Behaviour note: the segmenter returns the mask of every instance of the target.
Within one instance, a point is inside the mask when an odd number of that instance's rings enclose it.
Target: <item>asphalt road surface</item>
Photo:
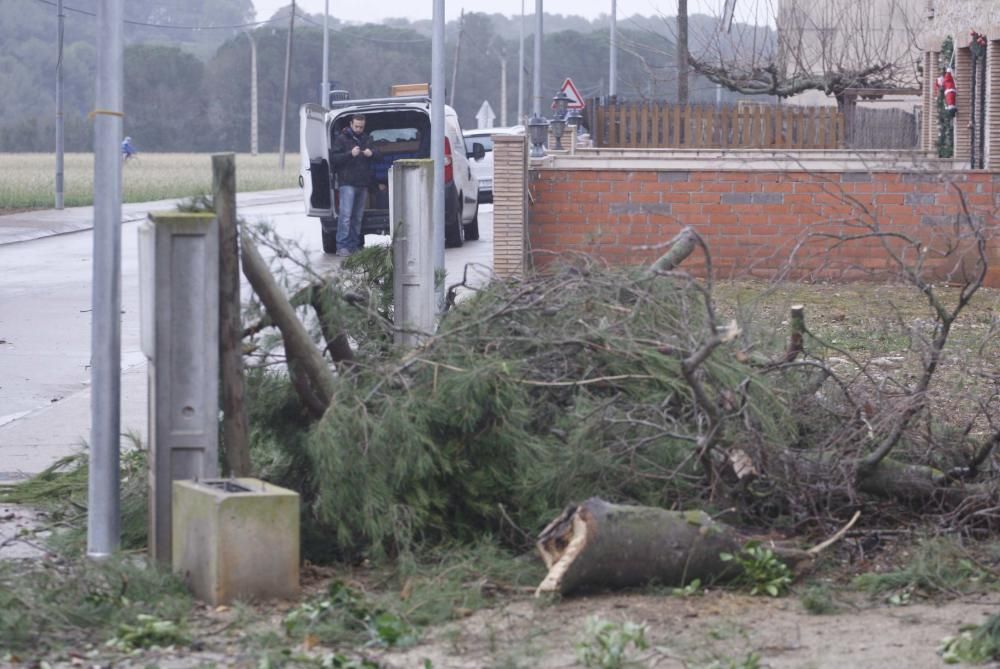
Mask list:
[[[14,480],[40,471],[59,458],[80,449],[90,436],[90,366],[92,235],[90,230],[66,233],[64,226],[54,235],[5,244],[0,230],[0,397],[0,480]],[[138,216],[122,224],[122,354],[122,433],[132,432],[146,439],[146,360],[140,349],[137,238]],[[279,235],[299,244],[307,254],[312,268],[320,272],[335,270],[340,260],[322,253],[318,219],[305,217],[300,199],[291,197],[278,202],[262,197],[263,203],[239,207],[239,214],[250,221],[268,221]],[[476,268],[470,273],[476,283],[486,283],[492,264],[492,204],[480,208],[480,240],[446,251],[447,284],[459,281],[466,266]],[[368,236],[365,244],[389,243],[387,237]],[[131,211],[142,210],[141,205],[129,205]]]

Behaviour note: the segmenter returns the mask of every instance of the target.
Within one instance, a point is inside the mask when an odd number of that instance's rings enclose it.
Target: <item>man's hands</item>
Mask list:
[[[366,148],[362,151],[359,146],[354,146],[351,151],[351,154],[354,158],[363,153],[365,157],[372,157],[373,153],[370,148]]]

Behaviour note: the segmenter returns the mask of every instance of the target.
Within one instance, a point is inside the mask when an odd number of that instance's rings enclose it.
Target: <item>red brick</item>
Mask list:
[[[718,204],[720,201],[720,193],[706,193],[690,193],[690,202],[694,203],[709,204]]]

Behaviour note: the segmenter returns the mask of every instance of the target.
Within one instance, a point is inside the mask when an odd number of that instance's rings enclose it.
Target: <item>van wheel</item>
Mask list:
[[[477,204],[475,213],[471,222],[464,225],[464,236],[466,241],[476,241],[480,239],[478,217],[479,209],[478,202]]]
[[[329,254],[335,254],[337,249],[336,232],[336,218],[321,218],[322,228],[322,244],[324,253]]]
[[[450,221],[447,221],[445,227],[445,248],[457,248],[463,245],[465,238],[465,228],[461,221],[461,210],[462,202],[461,195],[459,195],[458,202],[453,210],[453,214]]]

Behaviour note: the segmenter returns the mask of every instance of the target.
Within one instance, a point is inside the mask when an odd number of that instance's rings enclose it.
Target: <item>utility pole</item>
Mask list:
[[[507,110],[508,106],[507,85],[507,64],[506,49],[505,45],[501,43],[500,51],[501,71],[501,127],[507,127]]]
[[[323,54],[321,92],[321,106],[326,107],[330,105],[329,61],[329,28],[328,24],[329,18],[329,0],[325,0],[325,8],[323,28]]]
[[[292,48],[293,39],[294,21],[296,10],[296,1],[292,0],[288,37],[286,47],[286,56],[281,114],[280,133],[279,160],[279,167],[283,172],[285,168],[285,142],[287,118],[287,107],[288,103]]]
[[[257,55],[255,38],[250,30],[243,31],[247,36],[250,42],[251,50],[251,87],[250,150],[251,156],[257,156],[259,151],[258,138],[258,87],[257,64]]]
[[[444,258],[445,192],[444,183],[444,97],[445,75],[444,55],[445,45],[445,0],[433,0],[432,27],[431,112],[431,157],[434,163],[433,173],[432,221],[435,276],[441,275],[445,269]],[[436,286],[436,301],[438,313],[444,309],[444,291],[443,284]],[[453,152],[465,147],[452,147]]]
[[[123,0],[106,0],[97,4],[97,71],[94,122],[94,213],[92,289],[91,362],[91,435],[89,457],[88,494],[87,555],[93,559],[106,559],[120,546],[120,467],[121,295],[121,213],[122,161],[120,149],[123,125]]]
[[[460,53],[464,31],[464,8],[460,12],[459,29],[455,52],[451,84],[451,88],[449,92],[449,105],[454,107],[455,94],[458,74]]]
[[[524,80],[525,64],[524,60],[525,24],[525,13],[524,8],[525,0],[521,0],[521,14],[520,29],[519,50],[518,73],[517,112],[517,124],[521,124],[525,122],[524,113]]]
[[[534,61],[533,84],[533,115],[537,118],[541,118],[541,64],[543,29],[543,0],[536,0],[535,4],[536,22],[536,27],[534,39]]]
[[[55,95],[56,109],[56,123],[55,132],[56,154],[55,179],[55,208],[60,211],[64,206],[64,129],[63,106],[63,74],[62,69],[63,57],[64,23],[63,0],[57,0],[57,52],[56,75],[56,91]]]
[[[688,75],[689,68],[688,63],[688,23],[687,0],[678,0],[677,23],[676,63],[677,69],[677,93],[679,105],[687,105],[689,100]]]
[[[610,63],[609,82],[609,97],[616,96],[617,53],[617,39],[616,16],[616,10],[617,0],[611,0],[610,33],[610,48],[609,59]]]

